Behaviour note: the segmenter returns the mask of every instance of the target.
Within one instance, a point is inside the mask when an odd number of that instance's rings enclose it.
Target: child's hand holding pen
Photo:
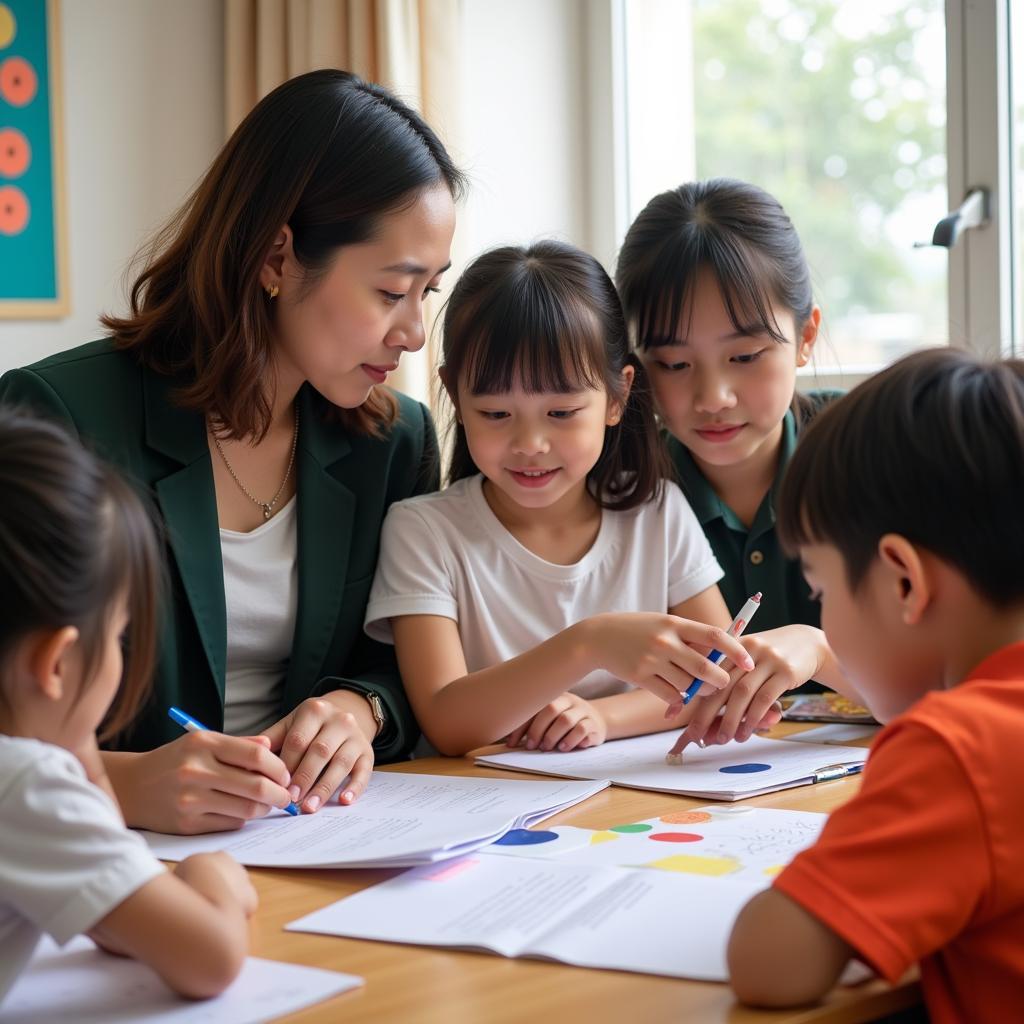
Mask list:
[[[705,745],[726,743],[733,739],[745,741],[756,731],[768,728],[780,721],[782,711],[777,699],[783,694],[820,675],[825,641],[821,631],[804,625],[792,625],[744,637],[741,642],[756,661],[756,668],[752,671],[729,665],[731,684],[726,690],[711,693],[701,699],[687,727],[669,753],[674,760],[690,742]]]

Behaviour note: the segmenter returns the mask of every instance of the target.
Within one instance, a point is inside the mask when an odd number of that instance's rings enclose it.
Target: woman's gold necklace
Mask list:
[[[229,473],[244,495],[261,508],[265,520],[269,520],[273,514],[273,510],[285,489],[291,474],[295,458],[299,428],[299,414],[297,404],[295,408],[293,437],[289,461],[284,478],[278,490],[271,500],[267,502],[262,501],[254,496],[243,484],[232,467],[224,451],[217,434],[211,431],[211,435],[219,453]]]

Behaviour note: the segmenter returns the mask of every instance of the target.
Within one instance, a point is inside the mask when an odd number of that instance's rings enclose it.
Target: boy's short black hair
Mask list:
[[[802,544],[827,543],[839,549],[851,589],[856,590],[877,553],[878,540],[887,533],[898,533],[954,566],[985,600],[998,607],[1024,602],[1024,360],[987,361],[958,349],[930,349],[907,356],[866,381],[824,411],[806,431],[788,467],[776,506],[779,535],[787,552],[793,555]]]

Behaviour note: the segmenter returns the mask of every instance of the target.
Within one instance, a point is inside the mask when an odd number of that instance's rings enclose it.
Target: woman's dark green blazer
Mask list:
[[[70,425],[87,445],[117,466],[155,501],[168,547],[169,594],[163,605],[160,649],[152,698],[133,727],[116,742],[120,749],[146,751],[178,737],[181,730],[167,718],[167,707],[176,704],[214,730],[223,727],[226,645],[226,613],[217,511],[204,415],[176,404],[172,393],[185,382],[143,368],[132,353],[116,350],[108,339],[64,352],[0,377],[0,401],[30,408]],[[389,723],[375,745],[378,761],[396,760],[408,754],[419,735],[400,680],[392,648],[370,640],[363,632],[363,617],[377,561],[381,523],[391,502],[438,488],[439,463],[435,433],[427,410],[419,403],[400,395],[400,419],[383,439],[356,434],[341,425],[329,404],[307,384],[298,392],[300,431],[296,456],[298,499],[298,603],[296,629],[282,697],[282,717],[307,697],[339,688],[342,678],[378,692],[384,703]]]

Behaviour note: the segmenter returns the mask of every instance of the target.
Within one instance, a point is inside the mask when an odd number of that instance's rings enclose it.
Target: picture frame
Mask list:
[[[64,317],[69,311],[68,273],[59,0],[0,0],[0,319],[40,319]]]

